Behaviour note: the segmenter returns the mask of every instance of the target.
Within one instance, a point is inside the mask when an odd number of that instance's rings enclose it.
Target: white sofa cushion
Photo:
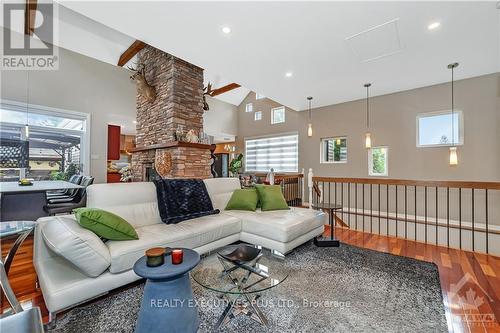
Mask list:
[[[162,223],[158,208],[156,190],[155,185],[151,182],[139,182],[135,183],[94,184],[87,188],[87,207],[98,208],[111,212],[123,218],[135,228],[142,226]]]
[[[110,254],[108,249],[97,235],[90,231],[81,227],[78,223],[73,215],[66,215],[64,216],[56,216],[50,221],[41,225],[41,233],[45,243],[51,250],[68,261],[80,270],[81,272],[90,277],[97,277],[109,267],[111,262]]]
[[[214,209],[224,210],[228,202],[231,197],[234,190],[242,188],[240,182],[238,178],[210,178],[204,180],[207,190],[212,202]]]
[[[255,212],[245,211],[235,211],[237,210],[224,211],[224,213],[238,218],[242,220],[242,231],[271,239],[280,242],[286,243],[292,241],[298,237],[324,225],[326,216],[323,212],[304,208],[291,207],[290,210],[262,211],[258,208]]]
[[[136,229],[139,236],[139,240],[122,241],[109,241],[105,244],[108,246],[111,257],[111,265],[109,269],[111,273],[118,273],[128,270],[132,268],[136,260],[143,256],[146,250],[153,247],[184,247],[193,249],[234,234],[239,234],[241,230],[241,221],[238,219],[225,214],[216,214],[197,218],[185,221],[175,224],[157,224],[141,227]]]

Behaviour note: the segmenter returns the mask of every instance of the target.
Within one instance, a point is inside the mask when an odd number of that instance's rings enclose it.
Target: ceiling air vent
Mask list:
[[[375,60],[395,54],[401,51],[402,47],[400,39],[398,24],[399,18],[387,22],[376,26],[351,36],[346,38],[345,40],[350,46],[355,54],[361,62],[367,62]]]

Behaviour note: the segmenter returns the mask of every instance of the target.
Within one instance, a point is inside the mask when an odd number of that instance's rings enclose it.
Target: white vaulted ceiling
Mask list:
[[[67,13],[67,21],[96,23],[95,29],[106,29],[101,24],[120,32],[119,39],[103,34],[93,40],[112,40],[108,47],[79,38],[79,33],[85,34],[74,27],[72,47],[81,49],[81,53],[106,61],[118,56],[133,40],[138,39],[201,67],[206,70],[206,79],[223,84],[236,82],[249,89],[256,91],[296,110],[304,110],[307,105],[306,96],[313,95],[315,108],[365,97],[364,82],[372,82],[371,95],[380,95],[449,81],[451,75],[445,65],[454,61],[461,62],[456,74],[457,80],[500,71],[500,12],[494,1],[484,2],[411,2],[407,1],[391,2],[173,2],[147,1],[74,1],[58,0],[62,5],[86,17],[76,18]],[[234,104],[239,104],[248,91],[240,88],[223,97]],[[439,29],[427,30],[429,24],[437,21],[441,23]],[[231,33],[226,35],[221,30],[223,26],[231,27]],[[292,77],[285,77],[285,72],[292,72]]]

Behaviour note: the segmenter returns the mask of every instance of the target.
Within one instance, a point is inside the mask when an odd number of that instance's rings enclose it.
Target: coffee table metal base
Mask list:
[[[268,327],[268,320],[259,308],[256,302],[260,295],[253,295],[242,293],[243,294],[231,295],[225,294],[221,295],[221,298],[225,298],[228,304],[216,324],[215,329],[216,331],[222,326],[226,325],[238,315],[245,315],[264,326]],[[233,285],[233,289],[237,289],[243,292],[247,289],[265,279],[269,278],[269,274],[255,267],[262,255],[259,255],[256,259],[251,262],[244,264],[238,264],[231,262],[220,256],[218,256],[219,261],[223,267],[221,275],[229,278]],[[248,273],[240,280],[232,276],[230,273],[238,269],[242,269]],[[251,274],[255,274],[260,277],[257,282],[247,285],[247,282]]]
[[[226,326],[231,320],[235,318],[239,315],[244,315],[257,322],[262,325],[267,327],[269,324],[268,320],[259,308],[256,303],[256,302],[260,295],[252,296],[247,295],[249,294],[243,294],[236,296],[232,301],[227,296],[225,297],[228,302],[228,304],[222,314],[219,318],[215,326],[215,332],[221,327]]]

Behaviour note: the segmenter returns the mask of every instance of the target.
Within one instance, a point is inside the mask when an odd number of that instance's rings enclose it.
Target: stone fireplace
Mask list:
[[[210,146],[205,144],[181,142],[175,141],[175,132],[180,128],[186,131],[193,129],[199,135],[203,128],[203,69],[150,46],[146,46],[138,55],[138,63],[145,65],[145,75],[147,82],[156,89],[156,99],[151,103],[144,97],[137,93],[137,109],[136,148],[132,150],[132,171],[134,181],[145,181],[152,166],[162,177],[175,178],[211,178],[210,165]]]

